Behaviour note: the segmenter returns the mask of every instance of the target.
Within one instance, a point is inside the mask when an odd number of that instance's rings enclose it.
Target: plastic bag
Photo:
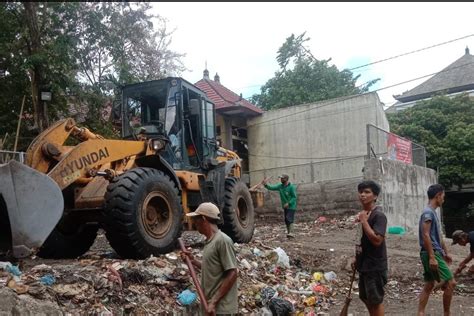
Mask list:
[[[254,247],[253,250],[253,254],[257,256],[261,256],[262,255],[262,251],[256,247]]]
[[[269,307],[271,311],[274,316],[289,316],[294,311],[293,304],[286,300],[279,298],[274,298],[269,302]]]
[[[263,306],[267,305],[270,301],[272,299],[277,296],[277,291],[274,289],[270,287],[266,287],[262,289],[260,293],[261,301]]]
[[[193,292],[187,289],[186,289],[178,295],[178,300],[180,304],[185,305],[190,305],[194,302],[196,301],[197,295]]]
[[[321,272],[315,272],[313,275],[314,280],[316,281],[320,281],[322,279],[323,275]]]
[[[53,285],[56,281],[54,276],[50,274],[48,274],[41,277],[40,282],[41,284],[51,286],[49,285]]]
[[[279,247],[273,250],[278,254],[277,266],[278,265],[288,268],[290,267],[289,260],[289,258],[285,251],[281,248]]]
[[[324,279],[329,282],[333,281],[333,280],[337,279],[337,276],[335,272],[331,271],[324,273]]]

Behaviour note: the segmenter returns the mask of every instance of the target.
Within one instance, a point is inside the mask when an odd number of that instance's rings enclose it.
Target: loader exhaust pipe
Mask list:
[[[48,176],[19,162],[13,160],[8,163],[0,165],[0,209],[0,215],[5,216],[7,213],[10,229],[2,230],[0,234],[11,234],[11,236],[1,236],[3,250],[11,250],[14,257],[19,258],[27,257],[36,251],[42,245],[59,221],[63,214],[64,202],[62,193],[58,185]],[[8,241],[10,249],[4,249],[4,241]],[[6,218],[0,218],[1,223],[7,223]]]

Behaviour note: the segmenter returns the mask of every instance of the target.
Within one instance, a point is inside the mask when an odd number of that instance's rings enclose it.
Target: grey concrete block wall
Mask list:
[[[367,145],[366,124],[372,124],[389,131],[389,125],[383,110],[383,105],[375,92],[367,94],[290,107],[266,112],[261,116],[253,119],[248,122],[249,141],[248,141],[251,184],[255,184],[270,172],[276,175],[284,171],[291,173],[294,179],[300,183],[310,183],[315,181],[330,180],[352,177],[360,175],[363,164],[363,158],[367,153]]]
[[[364,179],[362,176],[349,179],[330,181],[323,181],[315,183],[297,184],[297,204],[296,221],[316,220],[319,215],[339,215],[347,213],[354,214],[360,209],[357,192],[357,184]],[[272,191],[265,191],[265,203],[264,207],[256,209],[257,216],[260,220],[265,219],[277,219],[283,221],[283,213],[278,192]]]
[[[402,162],[384,159],[380,160],[376,159],[372,159],[365,162],[364,178],[376,181],[381,185],[382,192],[378,200],[378,204],[382,205],[383,209],[388,221],[388,226],[401,226],[415,234],[418,233],[418,224],[421,213],[428,201],[426,191],[431,184],[437,183],[437,179],[436,172],[431,169],[413,165],[408,165]],[[437,212],[440,219],[440,211],[438,208]]]

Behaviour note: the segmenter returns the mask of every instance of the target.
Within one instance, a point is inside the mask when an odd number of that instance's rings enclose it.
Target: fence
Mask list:
[[[25,153],[23,152],[18,152],[10,151],[0,150],[0,164],[4,164],[9,162],[10,160],[14,160],[24,163],[25,157]]]
[[[402,161],[408,164],[416,165],[426,167],[426,152],[425,147],[410,140],[384,130],[371,124],[367,124],[367,159],[382,157],[389,159]]]

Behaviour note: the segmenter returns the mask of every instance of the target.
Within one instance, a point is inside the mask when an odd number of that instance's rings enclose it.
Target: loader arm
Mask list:
[[[146,152],[147,146],[145,141],[105,140],[107,139],[92,139],[87,141],[83,142],[76,146],[63,157],[48,174],[58,185],[62,190],[80,178],[91,176],[90,171],[110,162],[121,160],[131,156],[135,156]]]
[[[44,159],[44,155],[42,149],[47,143],[53,144],[57,144],[62,145],[66,141],[73,130],[75,123],[73,119],[69,118],[62,120],[58,121],[52,125],[47,129],[38,135],[33,141],[28,148],[26,152],[26,157],[25,164],[43,173],[47,173],[50,163],[50,161]]]

